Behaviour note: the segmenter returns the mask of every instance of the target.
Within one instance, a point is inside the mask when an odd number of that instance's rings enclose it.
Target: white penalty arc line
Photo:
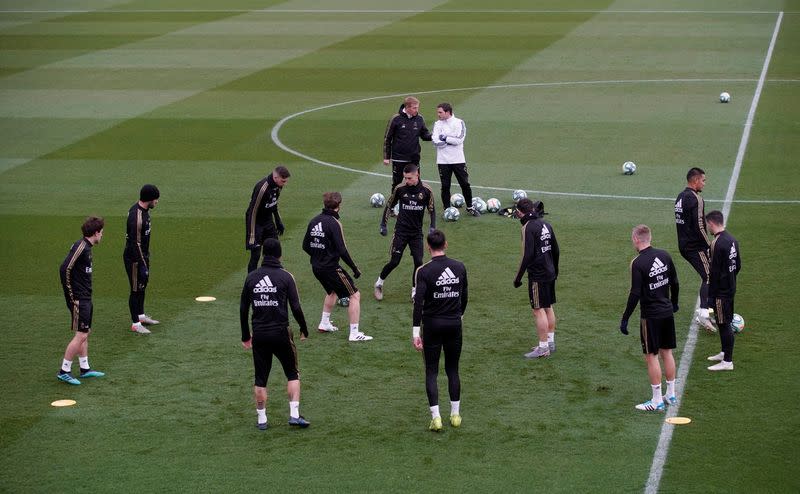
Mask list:
[[[473,91],[490,89],[506,89],[540,87],[554,87],[588,85],[652,84],[725,82],[730,83],[755,82],[755,79],[701,79],[654,79],[544,82],[507,84],[441,89],[415,92],[415,94],[434,94],[450,92]],[[296,150],[283,143],[279,137],[280,130],[287,122],[297,117],[314,112],[360,103],[379,100],[406,97],[407,93],[392,94],[355,99],[325,105],[304,110],[285,116],[275,124],[271,130],[271,139],[275,145],[284,151],[305,160],[327,167],[349,172],[385,178],[391,178],[388,174],[362,170],[321,160]],[[674,201],[674,197],[653,197],[647,196],[602,194],[533,190],[525,190],[529,194],[598,199],[658,201]],[[800,204],[800,200],[740,200],[736,202],[759,204]],[[500,191],[512,191],[517,189],[504,187],[476,185],[472,184],[473,189]],[[441,183],[435,180],[426,180],[427,183]],[[723,201],[710,199],[706,202],[721,202]]]
[[[779,12],[762,69],[750,107],[742,135],[732,174],[729,183],[722,210],[724,217],[728,219],[744,157],[747,147],[751,130],[775,45],[782,21],[783,12]],[[644,493],[654,494],[658,492],[672,437],[675,426],[665,422],[662,427]],[[691,365],[693,355],[696,345],[698,330],[697,323],[691,323],[689,330],[689,334],[681,356],[677,374],[676,394],[682,398],[685,385]],[[680,406],[669,407],[666,417],[673,417],[677,415]],[[695,308],[699,305],[699,300]]]

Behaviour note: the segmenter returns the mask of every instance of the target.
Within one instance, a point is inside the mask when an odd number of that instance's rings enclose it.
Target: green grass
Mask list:
[[[235,12],[239,9],[304,9],[306,3],[234,0],[226,2],[104,2],[107,11],[64,14],[0,13],[0,304],[5,339],[0,351],[1,491],[248,492],[261,487],[289,491],[562,491],[639,492],[647,479],[664,416],[643,415],[632,408],[649,394],[639,341],[616,332],[627,295],[631,226],[644,222],[653,227],[656,245],[674,253],[682,287],[677,356],[683,349],[699,282],[696,275],[677,253],[671,200],[683,187],[686,168],[698,164],[708,171],[707,208],[721,208],[776,14],[594,12],[656,8],[641,1],[499,2],[408,2],[402,7],[343,0],[325,3],[328,9],[398,9],[407,12]],[[679,411],[694,422],[675,430],[660,489],[664,492],[797,492],[800,417],[793,406],[798,369],[796,338],[799,228],[796,203],[797,196],[800,6],[797,2],[709,2],[660,2],[657,10],[786,10],[736,191],[734,203],[728,225],[742,246],[743,265],[735,307],[748,324],[737,340],[734,373],[707,373],[705,357],[718,351],[718,337],[700,334]],[[418,94],[430,126],[436,103],[449,100],[468,126],[467,157],[476,195],[510,201],[510,189],[523,188],[544,201],[563,252],[558,295],[558,354],[534,363],[520,357],[535,341],[526,293],[510,286],[519,261],[519,223],[493,215],[440,224],[448,236],[451,256],[465,261],[472,282],[461,363],[463,428],[430,434],[421,357],[411,348],[410,258],[389,277],[381,304],[372,299],[370,287],[387,258],[388,240],[378,235],[378,211],[369,207],[369,195],[389,188],[380,160],[382,133],[404,94]],[[303,385],[301,411],[314,424],[306,431],[289,430],[284,378],[277,363],[270,379],[270,431],[258,434],[254,426],[251,356],[239,344],[238,301],[248,256],[243,247],[243,216],[253,185],[277,163],[287,164],[293,175],[282,195],[284,264],[297,278],[306,317],[316,325],[324,296],[299,245],[308,221],[321,207],[321,192],[338,189],[344,196],[342,218],[349,247],[363,274],[361,328],[376,339],[365,345],[349,344],[345,334],[316,334],[298,345]],[[53,379],[69,335],[57,269],[87,214],[106,216],[106,236],[94,251],[95,310],[90,352],[93,365],[108,376],[71,388]],[[146,308],[163,323],[147,338],[128,332],[127,291],[121,258],[126,213],[144,182],[158,183],[163,198],[153,215],[153,268]],[[291,118],[279,131],[281,142],[298,152],[353,170],[336,170],[284,152],[269,137],[274,124],[289,114],[346,102]],[[422,179],[436,179],[432,149],[423,146]],[[75,407],[55,410],[48,403],[63,397],[77,400]],[[625,178],[619,168],[628,159],[640,165],[636,174]],[[63,9],[59,2],[40,1],[30,8]],[[722,89],[734,95],[728,106],[715,102]],[[344,330],[346,313],[337,307],[333,320]],[[440,392],[445,419],[449,409],[443,377]],[[211,294],[217,302],[198,305],[193,297]],[[576,10],[581,12],[504,12],[500,10]],[[208,11],[146,12],[153,9]]]

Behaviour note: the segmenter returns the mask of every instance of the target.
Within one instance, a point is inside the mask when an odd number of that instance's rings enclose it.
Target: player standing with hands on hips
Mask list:
[[[710,273],[709,296],[715,309],[715,317],[719,331],[722,352],[707,358],[718,363],[708,367],[709,371],[725,371],[734,369],[733,363],[734,335],[731,325],[734,312],[734,298],[736,291],[736,279],[741,267],[741,261],[739,243],[725,228],[723,214],[716,210],[711,212],[705,217],[709,229],[714,236],[710,250]]]
[[[535,202],[523,197],[517,204],[516,213],[522,224],[522,259],[513,283],[514,288],[520,287],[523,274],[528,271],[528,291],[538,338],[538,345],[523,356],[530,359],[550,356],[555,350],[555,334],[556,320],[553,305],[556,301],[555,283],[558,276],[559,248],[552,226],[543,220],[544,208],[540,200]]]
[[[390,245],[390,260],[383,268],[374,285],[374,295],[377,300],[383,300],[383,287],[385,279],[400,263],[404,251],[407,245],[413,258],[414,268],[412,275],[412,300],[414,296],[414,274],[423,261],[423,235],[422,231],[425,212],[427,210],[430,216],[430,231],[434,231],[436,222],[435,207],[435,202],[431,188],[420,180],[418,166],[409,163],[404,169],[403,175],[404,183],[395,187],[384,209],[379,231],[382,236],[387,236],[387,224],[389,212],[399,203],[399,212],[396,222],[395,229]]]
[[[273,354],[280,362],[287,380],[287,393],[289,398],[290,414],[289,425],[305,428],[311,424],[299,414],[300,384],[297,362],[297,353],[289,323],[287,305],[291,308],[292,314],[298,323],[302,337],[308,337],[307,324],[302,310],[294,277],[282,267],[280,260],[282,253],[280,241],[270,238],[263,241],[264,256],[262,266],[248,274],[242,291],[240,305],[241,340],[244,349],[252,349],[254,368],[254,394],[257,407],[257,428],[264,431],[269,427],[266,412],[266,404],[268,396],[267,383],[271,368]],[[248,322],[248,315],[252,307],[252,335]]]
[[[445,369],[448,381],[448,389],[451,402],[450,422],[453,427],[461,426],[460,403],[461,386],[459,372],[459,363],[462,345],[462,319],[468,303],[468,286],[466,268],[462,262],[446,257],[447,242],[444,233],[434,229],[427,237],[427,245],[432,259],[418,268],[415,274],[417,288],[414,298],[412,341],[414,347],[423,354],[425,364],[426,390],[432,418],[429,429],[435,432],[442,430],[442,422],[439,409],[438,390],[439,357],[444,349]]]
[[[673,313],[678,311],[679,284],[675,268],[671,258],[667,252],[651,247],[652,231],[645,225],[638,225],[633,229],[631,237],[633,247],[639,253],[631,263],[631,287],[626,308],[622,316],[619,328],[623,335],[628,335],[628,321],[638,302],[641,307],[640,332],[641,342],[652,390],[652,399],[635,406],[636,409],[646,411],[663,411],[667,405],[677,405],[675,390],[676,367],[672,351],[676,346],[675,326]],[[663,362],[668,392],[662,397],[661,379],[662,375],[659,356]]]
[[[150,330],[144,325],[157,325],[158,321],[145,314],[144,306],[145,298],[145,291],[149,281],[150,269],[150,243],[151,227],[150,210],[154,209],[159,202],[160,192],[156,185],[146,184],[140,189],[140,200],[129,209],[126,228],[126,242],[123,259],[130,286],[129,309],[132,322],[131,331],[142,334],[150,334]]]
[[[329,319],[337,297],[349,297],[348,312],[350,327],[349,341],[368,341],[373,338],[359,331],[360,305],[360,294],[349,274],[338,264],[341,258],[353,271],[353,277],[357,279],[361,273],[348,252],[339,215],[342,198],[340,192],[325,192],[323,196],[323,211],[309,222],[302,246],[303,250],[309,254],[313,272],[327,294],[323,303],[322,317],[318,328],[319,332],[333,332],[339,330]]]
[[[283,234],[285,229],[278,211],[278,202],[282,188],[287,182],[290,176],[289,170],[283,166],[277,166],[272,173],[255,184],[245,216],[246,222],[246,247],[250,252],[250,259],[248,265],[248,272],[255,270],[262,255],[262,244],[266,238],[276,238]]]
[[[454,116],[452,106],[448,103],[442,103],[437,106],[437,120],[434,125],[432,135],[432,141],[437,153],[437,163],[441,184],[441,199],[445,209],[450,206],[451,179],[454,172],[464,195],[468,213],[474,216],[480,216],[480,212],[472,206],[472,192],[469,179],[464,152],[464,142],[466,138],[466,126],[464,121]]]
[[[80,381],[71,375],[71,368],[74,357],[78,354],[81,378],[98,377],[104,377],[105,373],[91,369],[88,359],[88,337],[91,331],[93,307],[92,302],[92,273],[93,269],[92,254],[92,247],[100,242],[103,236],[104,219],[96,217],[88,217],[81,227],[83,237],[73,244],[67,256],[60,267],[60,276],[67,307],[71,314],[71,328],[74,334],[65,351],[61,368],[57,375],[59,380],[72,385],[81,385]]]

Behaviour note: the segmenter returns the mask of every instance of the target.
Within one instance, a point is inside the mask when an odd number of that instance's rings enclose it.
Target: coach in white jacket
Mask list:
[[[437,153],[437,161],[441,184],[441,197],[444,209],[450,206],[450,189],[452,174],[454,173],[463,193],[467,207],[467,212],[474,216],[480,216],[479,212],[472,206],[472,194],[463,147],[466,136],[466,126],[464,121],[454,116],[451,104],[447,103],[442,103],[437,106],[437,113],[438,119],[434,125],[432,132],[432,141]]]

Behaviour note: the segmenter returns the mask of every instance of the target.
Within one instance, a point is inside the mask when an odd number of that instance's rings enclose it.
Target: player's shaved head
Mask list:
[[[632,233],[632,238],[643,244],[646,243],[650,243],[652,239],[652,236],[650,228],[647,225],[641,224],[633,228]]]
[[[698,177],[705,175],[705,171],[700,168],[696,167],[692,167],[687,173],[687,182],[691,183],[693,181]]]

